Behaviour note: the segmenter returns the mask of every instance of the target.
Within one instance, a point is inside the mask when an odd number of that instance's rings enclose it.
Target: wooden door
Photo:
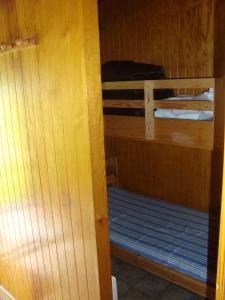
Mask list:
[[[43,299],[90,299],[111,299],[111,289],[104,162],[103,135],[99,62],[99,51],[97,17],[97,0],[0,0],[0,41],[8,44],[6,52],[0,54],[0,284],[18,300]],[[38,45],[20,47],[20,41],[16,44],[14,40],[35,37]]]
[[[221,214],[220,225],[219,250],[217,272],[217,280],[216,299],[219,300],[225,299],[225,178],[224,141],[225,109],[225,2],[222,0],[215,0],[215,12],[214,49],[214,71],[216,79],[216,85],[215,126],[214,159],[213,166],[214,164],[214,172],[213,177],[214,187],[212,197],[212,207],[217,207],[218,200],[221,201],[221,193],[222,195]]]

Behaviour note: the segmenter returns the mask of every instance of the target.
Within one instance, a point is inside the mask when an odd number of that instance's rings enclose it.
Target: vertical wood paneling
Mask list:
[[[107,157],[118,156],[119,182],[120,186],[131,191],[159,198],[173,203],[177,203],[189,207],[203,211],[208,211],[210,204],[210,190],[211,160],[212,154],[210,150],[166,144],[162,144],[128,139],[118,137],[118,138],[108,136],[105,141]]]
[[[100,79],[96,74],[99,70],[99,56],[97,22],[97,6],[95,1],[60,1],[9,0],[0,2],[0,40],[8,42],[21,37],[37,36],[39,41],[37,48],[24,49],[13,53],[0,55],[0,221],[0,282],[17,300],[34,299],[111,299],[111,291],[105,182],[104,166],[103,133],[100,92]]]
[[[85,2],[84,16],[86,21],[84,26],[84,30],[87,34],[85,36],[85,58],[86,70],[89,70],[85,74],[90,87],[87,91],[87,97],[92,100],[88,100],[89,128],[89,132],[91,155],[91,164],[94,198],[96,226],[96,237],[98,253],[98,257],[99,277],[101,289],[101,299],[111,299],[111,289],[105,289],[105,286],[111,286],[111,280],[108,276],[111,271],[109,263],[110,259],[109,250],[109,239],[107,214],[107,206],[105,184],[106,186],[105,173],[105,162],[104,139],[102,104],[98,99],[102,99],[101,84],[100,76],[96,76],[96,73],[100,75],[100,54],[98,50],[99,48],[99,33],[92,30],[93,24],[89,21],[91,18],[91,8],[90,3]],[[97,69],[87,67],[95,64],[96,56],[99,57],[99,64]],[[90,47],[90,40],[91,42],[94,47]],[[99,144],[103,146],[99,148]],[[95,21],[97,24],[97,17]]]
[[[193,0],[189,1],[181,0],[138,0],[126,0],[122,1],[116,0],[105,0],[100,3],[100,22],[101,52],[102,62],[110,60],[119,60],[124,59],[163,65],[166,69],[167,76],[176,78],[191,77],[203,77],[212,76],[213,72],[213,0]]]
[[[102,0],[99,8],[100,18],[101,58],[103,63],[109,60],[132,60],[163,65],[166,69],[167,76],[176,78],[213,76],[214,0],[192,0],[188,1],[182,0],[129,0],[113,0]],[[148,143],[111,138],[107,138],[106,149],[108,155],[115,155],[119,156],[120,185],[135,191],[157,196],[170,201],[184,204],[199,209],[208,211],[210,204],[210,181],[212,152],[199,149],[181,147],[172,147],[168,145],[152,145]],[[220,200],[217,196],[211,205],[217,207]],[[131,172],[132,176],[126,176]]]
[[[219,237],[219,249],[217,275],[217,285],[216,300],[223,300],[225,297],[225,196],[225,178],[224,141],[225,109],[225,42],[224,38],[225,34],[225,2],[221,0],[215,0],[215,40],[214,63],[214,69],[216,81],[216,98],[217,104],[215,108],[215,130],[214,149],[213,172],[212,176],[217,179],[212,182],[212,192],[220,201],[222,198],[222,204],[215,208],[221,208],[220,230]]]

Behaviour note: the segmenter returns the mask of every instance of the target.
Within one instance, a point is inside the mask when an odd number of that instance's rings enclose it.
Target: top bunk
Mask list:
[[[111,91],[144,90],[144,100],[136,99],[111,99],[103,100],[103,105],[104,109],[127,110],[139,110],[144,113],[139,115],[126,115],[113,113],[104,115],[105,130],[106,135],[135,139],[147,140],[152,142],[163,143],[169,143],[193,147],[212,149],[213,145],[214,117],[214,92],[215,82],[214,78],[192,78],[188,79],[171,79],[147,80],[102,82],[102,91]],[[177,96],[161,99],[155,99],[155,91],[160,90],[167,90],[172,90]]]

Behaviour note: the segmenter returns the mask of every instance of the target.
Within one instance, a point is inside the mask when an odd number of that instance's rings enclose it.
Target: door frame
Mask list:
[[[225,298],[225,175],[224,142],[225,108],[225,1],[221,0],[214,0],[214,15],[214,66],[215,88],[215,100],[216,104],[215,109],[215,120],[214,143],[214,151],[213,153],[214,159],[212,179],[214,187],[214,192],[212,195],[213,207],[216,203],[218,197],[219,201],[219,207],[221,204],[220,221],[219,245],[217,269],[216,292],[216,300],[221,300]]]

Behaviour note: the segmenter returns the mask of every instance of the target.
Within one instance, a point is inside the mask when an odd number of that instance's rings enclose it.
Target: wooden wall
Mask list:
[[[195,148],[172,145],[161,144],[142,141],[136,141],[123,138],[105,137],[106,151],[106,157],[114,156],[118,157],[119,173],[119,185],[128,190],[148,195],[204,211],[208,211],[209,207],[210,191],[211,151]]]
[[[166,69],[167,76],[176,78],[213,76],[213,56],[214,0],[208,0],[128,0],[102,0],[100,6],[100,28],[101,56],[102,62],[124,59],[163,65]],[[124,187],[139,192],[159,197],[173,202],[180,203],[204,210],[209,210],[210,194],[210,181],[212,152],[208,150],[165,145],[159,145],[129,140],[123,140],[111,137],[106,137],[106,151],[108,155],[114,154],[119,156],[120,184]]]
[[[17,38],[24,38],[37,35],[39,42],[37,47],[0,55],[0,282],[17,300],[46,299],[101,299],[111,299],[111,285],[107,228],[107,219],[103,143],[103,126],[101,110],[100,89],[99,66],[99,53],[97,23],[97,10],[96,1],[88,0],[39,0],[2,0],[0,4],[0,41],[10,42]],[[96,246],[96,240],[102,243]],[[98,185],[92,186],[97,181]]]
[[[110,60],[119,60],[123,59],[165,65],[167,76],[176,78],[189,77],[204,77],[213,76],[213,0],[141,0],[102,0],[100,6],[101,57],[103,62]]]

